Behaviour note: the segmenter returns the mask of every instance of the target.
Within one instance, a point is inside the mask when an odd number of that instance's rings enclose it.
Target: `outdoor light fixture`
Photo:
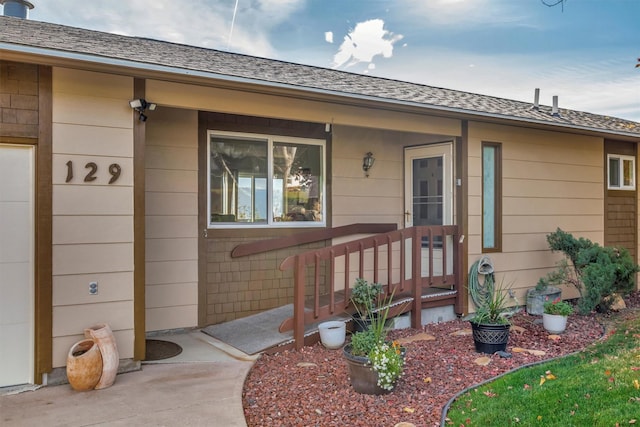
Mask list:
[[[375,159],[373,156],[372,152],[367,152],[365,158],[364,156],[363,161],[362,168],[365,173],[365,177],[369,177],[369,171],[372,167],[375,161]]]
[[[147,121],[147,117],[144,113],[145,110],[148,109],[151,111],[155,110],[157,106],[155,103],[150,103],[143,99],[135,99],[130,101],[129,100],[130,107],[139,113],[139,120],[143,122]]]

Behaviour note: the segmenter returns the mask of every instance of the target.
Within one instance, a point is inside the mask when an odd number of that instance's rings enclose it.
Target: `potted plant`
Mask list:
[[[509,311],[506,306],[508,290],[504,289],[503,286],[494,287],[490,286],[488,291],[485,296],[481,305],[477,307],[476,312],[469,320],[472,326],[472,334],[476,351],[482,353],[492,354],[499,351],[505,351],[508,342],[510,329]]]
[[[548,332],[556,334],[562,333],[566,329],[567,319],[573,312],[573,306],[559,298],[547,301],[544,303],[543,322],[543,326]]]
[[[395,386],[403,372],[405,349],[396,343],[386,341],[387,333],[386,322],[393,297],[393,293],[387,298],[382,300],[380,312],[375,316],[370,316],[370,325],[367,329],[355,332],[352,336],[351,343],[343,347],[343,354],[348,366],[351,385],[357,393],[380,395],[390,392]],[[372,313],[371,299],[365,309],[368,313]]]
[[[361,278],[357,278],[354,286],[351,291],[351,295],[350,299],[357,312],[353,315],[354,323],[354,332],[362,331],[368,328],[371,322],[371,319],[375,314],[382,292],[382,284],[373,282],[371,283]]]

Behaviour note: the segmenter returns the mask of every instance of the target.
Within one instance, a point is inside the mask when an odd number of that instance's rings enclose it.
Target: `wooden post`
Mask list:
[[[298,255],[296,257],[294,271],[294,318],[293,337],[296,350],[300,350],[304,345],[304,334],[305,330],[304,317],[304,308],[305,288],[304,284],[305,278],[305,265],[302,257]]]

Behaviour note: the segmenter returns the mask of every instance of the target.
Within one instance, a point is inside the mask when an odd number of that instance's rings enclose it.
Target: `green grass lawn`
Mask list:
[[[606,339],[577,354],[513,372],[461,395],[452,405],[447,415],[446,425],[463,426],[507,426],[511,425],[534,426],[617,426],[640,425],[640,317],[619,321]]]

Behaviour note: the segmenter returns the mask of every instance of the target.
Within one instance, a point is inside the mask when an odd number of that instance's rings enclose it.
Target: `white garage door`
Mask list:
[[[33,382],[34,344],[34,148],[30,146],[0,145],[0,387]]]

